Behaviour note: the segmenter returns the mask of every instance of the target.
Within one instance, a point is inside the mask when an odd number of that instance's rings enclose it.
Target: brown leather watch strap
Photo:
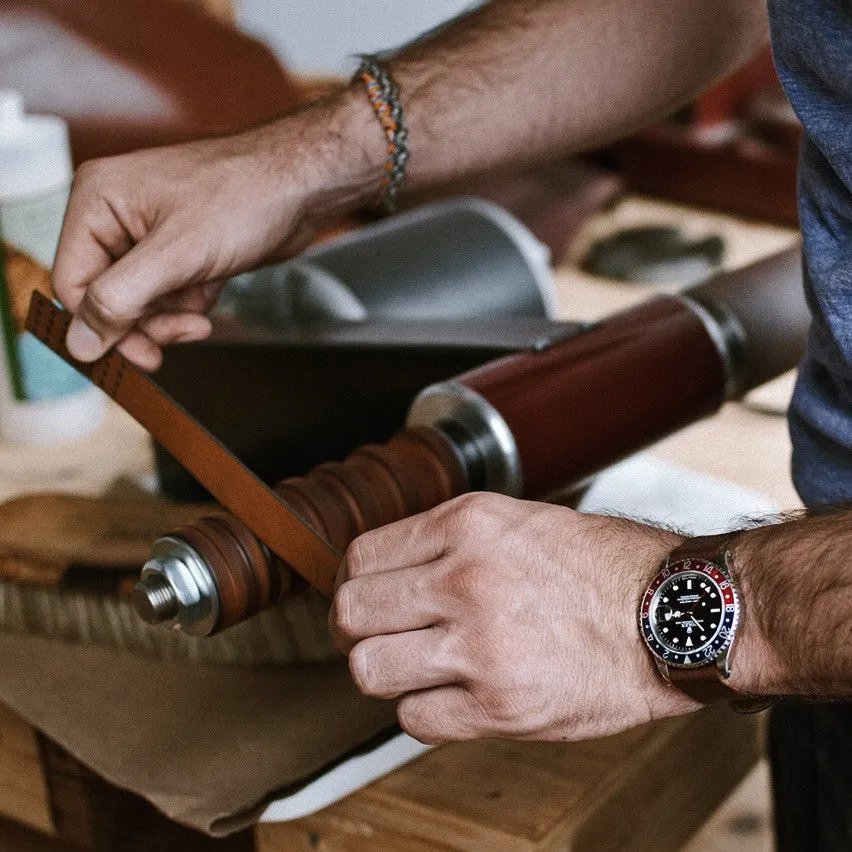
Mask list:
[[[64,343],[71,316],[38,292],[33,292],[25,328],[105,392],[130,414],[208,490],[220,503],[244,523],[261,541],[312,585],[329,595],[341,556],[311,529],[276,494],[251,472],[213,436],[146,376],[115,351],[90,364],[84,364],[73,359]]]
[[[726,547],[738,533],[735,531],[714,535],[698,536],[686,539],[669,554],[668,562],[671,563],[684,558],[694,557],[716,562],[719,555],[724,552]]]
[[[669,665],[669,678],[672,684],[697,701],[705,704],[709,704],[743,699],[745,696],[727,686],[721,679],[714,661],[701,666],[693,668],[681,668]]]
[[[762,697],[748,696],[733,689],[725,683],[714,660],[704,665],[692,668],[668,667],[668,676],[672,684],[695,700],[705,704],[729,702],[732,708],[739,712],[750,713],[765,709],[773,703],[774,697]],[[728,546],[738,533],[734,531],[716,535],[688,538],[670,553],[667,561],[669,565],[680,560],[690,558],[702,559],[718,564],[722,564],[727,573],[729,568],[724,562],[724,554]],[[740,626],[744,613],[743,603],[740,599]]]
[[[711,663],[704,666],[688,669],[669,667],[670,680],[672,684],[695,700],[705,704],[728,702],[735,711],[748,714],[761,711],[771,706],[775,700],[775,696],[750,696],[732,689],[723,682],[715,664]]]

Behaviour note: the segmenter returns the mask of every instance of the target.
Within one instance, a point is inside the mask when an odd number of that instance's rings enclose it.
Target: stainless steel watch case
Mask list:
[[[729,553],[726,549],[719,559],[685,556],[674,560],[666,559],[643,597],[643,602],[640,606],[639,625],[643,640],[651,654],[660,673],[667,682],[671,682],[669,668],[692,669],[714,664],[722,681],[728,680],[731,673],[731,662],[741,619],[741,605],[740,596],[732,576],[729,561]],[[662,583],[678,570],[701,570],[695,563],[714,566],[727,580],[733,599],[733,615],[726,638],[720,646],[715,656],[711,658],[704,657],[687,663],[667,659],[660,654],[649,639],[648,630],[660,645],[664,645],[658,636],[650,615],[654,610]],[[655,584],[657,585],[648,602],[648,622],[647,629],[643,619],[645,612],[644,601]]]

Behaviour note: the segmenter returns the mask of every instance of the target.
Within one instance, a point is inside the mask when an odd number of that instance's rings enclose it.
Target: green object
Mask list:
[[[89,382],[34,336],[28,332],[18,337],[17,346],[23,391],[25,400],[31,402],[55,399],[83,391],[89,386]]]
[[[20,356],[17,344],[18,332],[12,314],[10,297],[5,272],[5,257],[3,249],[2,239],[0,239],[0,332],[5,350],[7,368],[13,395],[16,401],[22,402],[26,400]]]

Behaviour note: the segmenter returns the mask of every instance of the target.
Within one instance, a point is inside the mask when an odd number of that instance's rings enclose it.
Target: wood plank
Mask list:
[[[2,796],[7,792],[26,796],[32,800],[40,800],[45,798],[44,794],[46,787],[42,766],[36,761],[21,759],[7,761],[1,758],[4,762],[0,768],[0,803],[2,803]]]
[[[50,835],[55,833],[49,795],[41,764],[36,733],[27,723],[8,708],[0,703],[0,814]]]
[[[764,757],[714,814],[679,852],[774,852],[773,817],[770,796],[771,784],[769,762]]]
[[[681,727],[655,756],[652,781],[643,767],[628,761],[620,789],[585,819],[581,828],[572,839],[571,848],[580,852],[597,852],[602,849],[652,849],[658,852],[678,850],[699,827],[703,825],[741,779],[745,778],[761,757],[763,737],[761,716],[745,716],[725,711],[706,715],[699,736],[691,725]],[[684,786],[685,774],[694,783]],[[689,755],[685,764],[683,755]]]
[[[0,786],[0,816],[10,819],[17,823],[30,827],[47,836],[55,836],[55,832],[50,816],[49,810],[46,809],[44,801],[25,792]]]
[[[71,845],[55,837],[50,837],[36,830],[0,816],[0,837],[3,841],[0,845],[4,852],[81,852],[80,847]]]
[[[255,830],[255,852],[305,852],[339,850],[350,852],[450,852],[454,847],[446,845],[438,840],[425,841],[406,831],[400,832],[386,826],[378,824],[375,806],[356,793],[339,804],[332,813],[322,812],[318,815],[287,823],[260,823]]]
[[[32,728],[24,723],[23,720],[17,720],[15,724],[6,726],[5,722],[0,721],[0,755],[7,756],[11,759],[22,760],[29,758],[38,763],[38,753],[36,740]]]
[[[529,852],[563,849],[675,850],[695,831],[759,758],[758,722],[754,717],[740,716],[715,707],[691,716],[643,727],[598,741],[572,744],[488,742],[454,744],[438,749],[313,816],[287,824],[258,826],[257,849],[262,852],[304,848],[335,850],[385,849],[522,850]]]
[[[0,753],[8,753],[12,755],[29,756],[37,760],[39,756],[37,741],[32,726],[6,706],[0,703]]]

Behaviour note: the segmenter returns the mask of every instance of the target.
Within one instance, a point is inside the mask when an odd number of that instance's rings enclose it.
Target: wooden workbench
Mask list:
[[[715,709],[634,730],[605,740],[580,744],[465,743],[442,747],[313,816],[290,823],[258,825],[249,843],[262,852],[296,849],[353,850],[498,849],[678,849],[754,765],[760,754],[759,719]],[[789,446],[784,418],[764,411],[764,401],[758,405],[730,404],[720,414],[660,443],[653,451],[654,456],[761,491],[783,509],[798,505],[787,475]],[[99,494],[119,477],[150,483],[152,462],[147,435],[121,412],[112,408],[102,432],[74,446],[28,452],[0,445],[0,501],[24,492],[50,489]],[[46,834],[74,837],[107,848],[103,830],[68,819],[68,802],[78,796],[80,809],[105,806],[104,787],[89,783],[84,770],[63,769],[64,789],[45,776],[45,744],[25,722],[0,706],[0,813]],[[648,296],[648,288],[595,281],[570,268],[558,274],[558,296],[562,315],[590,320]],[[691,215],[688,221],[697,234],[709,227],[723,231],[730,244],[729,263],[735,266],[785,245],[794,235],[780,229],[745,226],[723,217]],[[674,207],[631,200],[587,229],[585,240],[609,226],[681,219],[684,212]],[[238,846],[224,841],[221,848],[246,848],[244,836]],[[157,847],[188,849],[185,833],[178,845]]]

